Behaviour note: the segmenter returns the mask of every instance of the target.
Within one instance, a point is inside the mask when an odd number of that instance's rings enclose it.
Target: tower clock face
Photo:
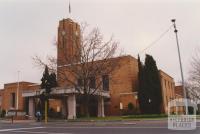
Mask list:
[[[75,35],[78,36],[78,31],[75,31]]]
[[[61,33],[63,37],[66,33],[64,30],[63,30]]]

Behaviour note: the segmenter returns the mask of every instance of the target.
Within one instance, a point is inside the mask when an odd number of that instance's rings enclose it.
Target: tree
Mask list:
[[[49,75],[49,71],[47,66],[45,66],[45,70],[43,74],[43,76],[41,80],[41,86],[40,84],[41,89],[45,89],[44,90],[41,96],[40,95],[40,99],[43,105],[45,104],[45,123],[47,120],[47,116],[48,118],[47,114],[48,108],[49,103],[48,102],[49,96],[52,89],[53,88],[57,86],[56,76],[55,73],[50,73]],[[37,105],[40,106],[40,103]]]
[[[199,55],[200,49],[197,49],[195,54],[192,58],[191,63],[191,68],[189,72],[189,77],[185,85],[186,85],[186,86],[188,97],[198,104],[199,102],[200,104],[200,53]]]
[[[43,76],[41,80],[41,86],[40,84],[41,89],[45,89],[45,93],[50,94],[52,88],[57,86],[56,74],[54,72],[49,74],[49,70],[47,64],[45,67],[45,72],[44,70]]]
[[[140,61],[140,59],[138,56],[139,77],[139,89],[138,93],[139,95],[139,99],[140,109],[142,113],[149,114],[159,114],[161,113],[162,95],[161,90],[161,86],[159,74],[156,64],[156,63],[152,56],[148,55],[146,55],[145,59],[145,63],[144,67]]]
[[[40,84],[41,89],[45,89],[45,93],[49,93],[48,94],[50,93],[50,88],[49,75],[49,71],[47,66],[45,66],[45,70],[43,74],[43,76],[41,80],[41,86]]]
[[[145,65],[144,69],[146,86],[147,86],[146,89],[148,90],[149,96],[149,100],[148,98],[150,109],[149,107],[149,112],[155,114],[160,114],[161,112],[162,97],[161,86],[160,80],[159,73],[156,63],[152,56],[148,55],[146,55],[145,61]]]
[[[88,109],[91,95],[96,94],[100,94],[102,90],[109,90],[104,87],[109,88],[109,86],[102,86],[103,82],[105,85],[105,81],[110,79],[109,75],[115,70],[118,66],[117,60],[114,59],[115,56],[120,55],[120,53],[117,54],[118,42],[114,41],[112,37],[107,41],[104,41],[103,35],[100,32],[98,28],[91,29],[93,30],[87,34],[86,29],[87,25],[82,25],[81,30],[80,38],[81,38],[80,42],[80,46],[75,46],[81,51],[75,51],[73,57],[69,57],[65,56],[64,55],[65,61],[69,62],[67,66],[63,66],[57,69],[57,66],[54,65],[59,61],[54,57],[52,57],[48,58],[49,66],[50,68],[56,72],[59,80],[59,85],[64,85],[67,87],[73,86],[78,92],[82,93],[83,99],[82,104],[83,102],[84,108],[84,112],[86,116],[89,116],[89,111]],[[40,66],[46,65],[45,64],[38,56],[34,57],[34,61]]]
[[[145,87],[146,87],[145,82],[144,70],[144,66],[140,60],[140,56],[138,54],[138,70],[139,68],[138,75],[138,80],[139,84],[138,93],[138,99],[140,110],[141,113],[144,114],[145,114],[147,110],[147,106],[148,100],[147,101],[148,95],[148,93]]]

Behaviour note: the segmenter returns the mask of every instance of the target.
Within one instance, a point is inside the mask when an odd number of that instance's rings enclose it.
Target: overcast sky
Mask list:
[[[72,19],[78,22],[87,22],[91,27],[99,27],[105,38],[107,38],[114,34],[115,39],[120,42],[120,48],[124,49],[124,52],[135,57],[142,50],[154,41],[173,24],[169,21],[175,17],[177,26],[183,64],[185,77],[187,77],[190,66],[191,57],[194,55],[195,51],[200,45],[200,14],[200,2],[193,0],[143,0],[71,0]],[[17,81],[17,71],[20,70],[20,81],[40,82],[41,74],[41,70],[35,67],[31,58],[35,55],[38,55],[44,58],[48,55],[56,55],[56,48],[52,45],[57,36],[58,20],[69,17],[68,8],[68,0],[0,0],[0,61],[1,65],[0,74],[0,88],[3,88],[3,84]],[[180,81],[180,74],[177,51],[175,35],[172,28],[157,43],[140,55],[144,59],[145,53],[151,54],[157,62],[158,67],[173,77],[174,77],[176,82]]]

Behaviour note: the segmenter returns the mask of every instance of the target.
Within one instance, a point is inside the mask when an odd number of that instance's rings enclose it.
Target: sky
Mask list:
[[[125,54],[131,55],[137,58],[138,52],[144,61],[145,54],[149,54],[153,56],[157,63],[158,68],[163,70],[175,79],[175,82],[180,82],[181,78],[177,51],[176,40],[173,27],[169,28],[172,24],[171,19],[175,18],[177,27],[183,66],[184,77],[187,79],[189,70],[191,69],[191,59],[195,54],[200,46],[200,14],[200,1],[196,0],[70,0],[71,10],[71,14],[68,13],[69,0],[0,0],[0,61],[1,65],[0,74],[0,89],[6,83],[14,82],[18,81],[18,71],[20,71],[19,76],[19,81],[27,81],[39,83],[42,76],[42,70],[35,65],[32,59],[36,54],[43,59],[49,55],[56,55],[56,47],[53,45],[57,37],[57,30],[59,20],[70,17],[77,22],[87,22],[90,28],[98,27],[106,40],[113,35],[115,40],[120,42],[119,48],[124,50]],[[170,30],[151,47],[141,53],[141,51],[155,41],[168,29]]]

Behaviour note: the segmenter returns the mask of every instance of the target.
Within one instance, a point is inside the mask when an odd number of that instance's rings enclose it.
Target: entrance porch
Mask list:
[[[52,107],[58,112],[60,112],[65,119],[76,119],[78,114],[79,117],[82,113],[83,106],[82,103],[84,101],[83,98],[83,93],[81,93],[77,91],[73,88],[68,89],[60,88],[54,88],[50,94],[49,99],[49,108]],[[96,91],[95,93],[91,95],[90,100],[89,107],[89,111],[91,116],[105,117],[104,109],[104,101],[109,99],[105,99],[107,98],[110,98],[109,92],[105,91]],[[35,113],[39,110],[39,97],[42,93],[44,90],[45,89],[41,89],[41,90],[25,92],[22,93],[22,96],[25,97],[25,108],[28,115],[32,117],[35,117]]]

